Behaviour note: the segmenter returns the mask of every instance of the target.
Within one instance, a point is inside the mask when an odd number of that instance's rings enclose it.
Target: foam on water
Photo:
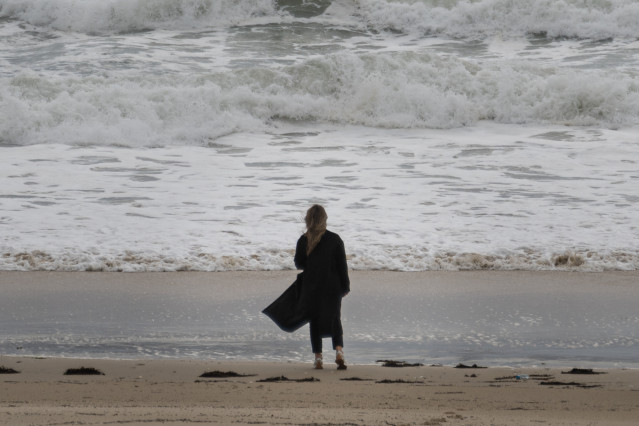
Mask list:
[[[0,0],[0,17],[15,18],[36,26],[43,26],[65,31],[74,31],[90,33],[109,32],[128,32],[145,31],[151,29],[184,29],[203,28],[219,25],[232,25],[253,18],[271,15],[275,16],[277,12],[271,0],[100,0],[53,0],[49,1],[31,0]]]
[[[569,130],[483,124],[470,129],[433,131],[379,130],[367,128],[315,128],[315,133],[295,133],[296,125],[272,134],[233,134],[208,147],[125,148],[109,147],[74,147],[56,144],[3,149],[3,189],[0,193],[0,225],[3,229],[0,263],[1,269],[38,270],[251,270],[292,268],[293,243],[303,230],[301,215],[313,201],[327,205],[331,227],[346,240],[350,266],[357,269],[431,270],[487,269],[634,270],[639,266],[636,178],[637,131]]]
[[[29,71],[0,79],[0,113],[5,118],[0,123],[0,145],[55,143],[143,146],[206,144],[229,133],[264,131],[276,127],[278,120],[301,120],[389,128],[453,128],[475,124],[481,120],[492,120],[502,123],[536,123],[601,126],[613,128],[638,124],[639,118],[639,77],[615,71],[581,71],[523,63],[502,62],[482,64],[426,53],[360,54],[345,52],[307,60],[298,64],[276,68],[263,67],[189,75],[117,75],[106,77],[44,77]]]
[[[614,37],[627,37],[636,38],[639,34],[639,4],[632,0],[538,0],[534,1],[520,0],[487,0],[477,1],[455,0],[401,0],[397,1],[377,0],[359,0],[358,12],[368,25],[380,30],[391,29],[398,31],[432,35],[442,35],[459,38],[483,38],[497,35],[509,37],[536,34],[553,37],[570,37],[596,39],[604,39]]]
[[[316,2],[249,0],[134,0],[0,0],[0,134],[2,187],[0,191],[1,269],[121,270],[222,270],[291,268],[292,242],[302,230],[300,216],[312,201],[327,204],[336,230],[346,239],[352,267],[363,269],[565,269],[574,270],[637,269],[636,161],[639,119],[639,54],[636,1],[389,1],[375,0]]]
[[[607,28],[632,28],[615,36],[638,37],[636,19],[624,27],[610,24],[610,16],[631,16],[635,3],[620,0],[613,2],[584,2],[561,1],[550,4],[489,0],[479,2],[387,1],[335,2],[319,17],[292,20],[286,11],[289,6],[251,0],[237,2],[193,0],[171,1],[72,1],[0,0],[0,16],[9,17],[2,22],[0,61],[0,145],[52,143],[138,146],[201,145],[233,132],[271,131],[281,119],[388,128],[457,128],[490,119],[500,123],[553,124],[614,128],[637,125],[639,115],[638,46],[630,39],[598,41],[599,37],[585,32],[577,36],[588,40],[556,40],[544,37],[526,37],[532,31],[520,20],[527,19],[542,25],[570,20],[582,28],[585,14],[603,14],[592,22],[604,22]],[[412,25],[434,19],[449,30],[434,31],[440,38],[370,32],[369,26],[414,32]],[[485,28],[501,28],[492,21],[499,19],[521,33],[473,30],[471,23],[484,22]],[[385,19],[401,16],[408,22],[399,26],[371,24],[376,13]],[[134,29],[143,33],[88,35],[77,32]],[[467,28],[462,38],[481,38],[480,42],[452,40],[453,28]],[[529,10],[545,11],[542,18]],[[436,14],[449,14],[448,20]]]
[[[508,37],[541,34],[553,37],[573,37],[599,40],[614,37],[638,38],[639,6],[634,0],[545,0],[532,2],[524,0],[487,0],[477,1],[455,0],[338,0],[334,1],[210,0],[51,0],[46,2],[38,0],[0,0],[0,17],[17,18],[30,24],[68,31],[90,32],[131,32],[152,29],[186,29],[207,28],[217,25],[233,25],[253,19],[266,17],[280,22],[291,14],[301,18],[315,17],[324,12],[333,19],[350,19],[351,23],[379,30],[391,30],[424,35],[441,35],[460,38],[482,38],[500,35]]]

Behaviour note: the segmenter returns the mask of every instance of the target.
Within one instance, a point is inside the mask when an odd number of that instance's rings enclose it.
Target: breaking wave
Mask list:
[[[427,0],[316,0],[312,1],[234,0],[0,0],[0,17],[19,19],[32,25],[43,26],[63,31],[94,32],[132,32],[153,29],[198,29],[222,25],[238,25],[255,18],[270,17],[276,22],[295,16],[305,19],[323,13],[328,6],[328,16],[343,22],[347,17],[355,25],[363,26],[376,31],[393,31],[471,39],[499,36],[505,37],[534,35],[594,39],[598,40],[617,37],[639,38],[639,3],[632,0]]]
[[[274,16],[278,13],[271,0],[56,0],[0,0],[0,17],[18,19],[36,26],[42,26],[64,31],[73,31],[89,33],[110,32],[133,32],[154,29],[194,29],[220,25],[234,25],[255,17]]]
[[[639,271],[639,252],[615,250],[601,253],[590,250],[571,250],[560,252],[550,252],[529,250],[504,254],[491,254],[440,252],[431,254],[419,254],[411,247],[391,246],[367,251],[357,250],[348,254],[349,267],[356,270],[431,271],[511,270],[546,271],[576,271],[585,272],[618,271]],[[90,250],[53,253],[39,250],[17,251],[6,250],[0,254],[0,270],[31,271],[89,271],[112,272],[219,271],[294,270],[292,263],[293,253],[289,250],[259,250],[249,255],[219,255],[194,251],[177,255],[167,253],[139,252],[128,250],[121,253],[94,252]]]
[[[588,71],[546,67],[529,63],[492,63],[480,65],[427,53],[368,54],[340,53],[277,69],[259,68],[194,76],[171,75],[126,77],[46,78],[27,72],[0,80],[0,144],[21,145],[64,141],[71,144],[121,145],[125,146],[204,145],[221,136],[243,131],[266,131],[276,120],[300,120],[388,128],[453,128],[471,125],[481,120],[491,120],[501,123],[536,123],[570,125],[594,125],[612,128],[639,124],[639,79],[631,75],[612,71]]]
[[[369,27],[381,30],[388,30],[425,35],[434,35],[468,39],[480,39],[496,36],[508,37],[538,35],[550,37],[564,37],[593,39],[598,40],[617,37],[639,38],[639,3],[633,0],[481,0],[474,1],[464,0],[401,0],[397,1],[377,0],[360,0],[358,12]]]

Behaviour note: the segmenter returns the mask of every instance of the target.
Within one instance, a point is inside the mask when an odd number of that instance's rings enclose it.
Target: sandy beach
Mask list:
[[[0,426],[253,424],[282,425],[528,425],[639,426],[639,15],[639,0],[539,1],[467,0],[0,0]],[[332,276],[337,252],[341,277],[315,293],[308,278],[299,299],[313,308],[313,329],[338,330],[336,316],[340,313],[347,370],[337,372],[330,338],[324,339],[325,370],[312,369],[318,338],[311,348],[309,323],[288,334],[263,312],[295,281],[303,247],[295,244],[303,233],[325,227],[305,223],[306,213],[314,203],[327,208],[326,232],[304,266],[306,277]],[[342,241],[350,278],[350,293],[346,295]]]
[[[522,369],[500,368],[471,369],[431,366],[393,368],[380,365],[351,365],[347,371],[337,371],[333,364],[320,371],[313,370],[310,364],[292,363],[194,361],[174,360],[92,360],[48,358],[0,357],[0,365],[20,373],[0,375],[0,424],[19,425],[192,424],[245,424],[447,425],[636,425],[639,402],[639,370],[594,370],[599,374],[563,374],[561,369]],[[64,375],[67,369],[95,368],[104,375]],[[204,378],[199,376],[206,372],[236,373],[240,376]],[[528,380],[516,379],[520,374],[528,374]]]
[[[541,272],[443,272],[399,273],[375,271],[352,271],[352,292],[344,301],[348,371],[337,371],[327,350],[325,370],[312,370],[307,332],[288,335],[260,316],[259,310],[283,290],[295,271],[271,272],[201,273],[119,273],[0,272],[3,297],[0,301],[3,350],[0,359],[0,425],[211,424],[486,425],[636,425],[639,406],[639,371],[636,366],[636,305],[639,293],[637,272],[577,273]],[[394,368],[376,362],[381,358],[424,365]],[[95,368],[101,375],[64,375],[68,369]],[[563,374],[575,368],[601,374]],[[409,340],[414,333],[424,333],[424,340]],[[482,368],[454,368],[459,362],[469,367],[476,363]],[[450,362],[438,363],[442,350]],[[219,372],[216,377],[199,377],[206,372]],[[445,338],[428,337],[435,330]]]

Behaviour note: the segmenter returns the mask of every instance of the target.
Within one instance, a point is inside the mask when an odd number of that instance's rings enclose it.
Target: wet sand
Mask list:
[[[638,368],[639,325],[639,272],[587,273],[500,271],[426,272],[351,271],[351,294],[344,299],[342,312],[347,352],[350,362],[372,365],[377,359],[387,358],[432,364],[479,363],[490,366],[534,366],[608,368]],[[127,359],[161,358],[307,362],[311,356],[307,326],[292,334],[282,332],[260,311],[279,295],[294,279],[296,271],[266,272],[95,273],[79,272],[0,272],[0,355]]]
[[[20,372],[0,375],[0,425],[49,425],[72,424],[94,425],[115,424],[162,424],[166,425],[201,424],[265,424],[442,425],[636,425],[639,408],[639,370],[594,370],[603,374],[585,375],[562,374],[562,369],[539,368],[533,369],[490,368],[476,369],[430,366],[394,368],[377,365],[350,365],[347,371],[337,371],[334,364],[327,362],[324,370],[313,370],[310,364],[294,363],[165,360],[95,360],[13,357],[1,356],[0,365]],[[68,368],[94,368],[104,375],[64,375]],[[237,373],[240,377],[201,378],[203,372]],[[516,379],[522,373],[530,376],[527,380]]]

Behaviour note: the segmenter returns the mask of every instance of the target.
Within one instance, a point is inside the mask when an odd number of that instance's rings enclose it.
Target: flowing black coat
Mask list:
[[[338,235],[327,230],[317,245],[309,255],[306,254],[307,240],[305,234],[298,239],[294,260],[296,267],[303,270],[298,276],[296,281],[275,301],[262,311],[267,315],[281,328],[286,331],[292,332],[310,321],[315,323],[322,337],[328,337],[342,334],[341,319],[341,300],[350,290],[350,281],[348,275],[346,256],[343,242]]]

